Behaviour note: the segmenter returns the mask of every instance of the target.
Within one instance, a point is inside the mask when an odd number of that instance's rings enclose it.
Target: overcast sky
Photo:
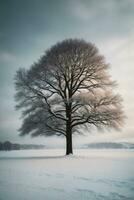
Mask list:
[[[88,41],[95,43],[99,49],[101,54],[105,56],[107,61],[111,66],[110,73],[113,79],[117,81],[119,85],[117,91],[122,95],[123,99],[124,110],[127,118],[121,132],[114,131],[104,133],[100,132],[96,134],[91,132],[89,136],[84,137],[81,141],[86,142],[97,141],[127,141],[134,142],[134,59],[134,0],[52,0],[0,0],[0,141],[10,140],[13,142],[45,143],[49,142],[49,143],[53,144],[61,141],[56,139],[41,138],[31,139],[30,137],[20,138],[17,131],[21,123],[20,114],[21,116],[21,111],[15,111],[14,93],[15,94],[13,78],[17,69],[21,67],[29,68],[31,64],[35,61],[44,53],[46,49],[57,42],[67,38],[82,38]],[[77,143],[79,139],[75,138]]]

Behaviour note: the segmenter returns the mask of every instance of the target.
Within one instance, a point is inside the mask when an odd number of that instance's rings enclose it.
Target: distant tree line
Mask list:
[[[1,143],[3,142],[0,142],[0,150],[10,151],[11,150],[20,150],[20,144],[14,143],[14,144],[8,141],[4,141],[6,142]]]
[[[46,147],[44,145],[30,144],[24,144],[12,143],[9,141],[4,141],[6,142],[1,143],[3,142],[0,142],[0,151],[8,151],[13,150],[28,149],[42,149]]]
[[[85,145],[86,148],[101,149],[134,149],[134,144],[132,143],[122,142],[124,143],[112,142],[102,142],[100,143],[93,143]]]

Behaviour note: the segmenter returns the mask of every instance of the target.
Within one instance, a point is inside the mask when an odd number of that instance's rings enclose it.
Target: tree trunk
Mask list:
[[[72,134],[71,119],[71,104],[67,105],[66,106],[66,116],[68,120],[67,119],[66,126],[66,155],[73,154],[72,139]]]
[[[66,139],[66,155],[73,154],[72,141],[72,131],[73,130],[69,129],[69,126],[68,129],[65,131],[67,131],[66,134],[67,134]]]

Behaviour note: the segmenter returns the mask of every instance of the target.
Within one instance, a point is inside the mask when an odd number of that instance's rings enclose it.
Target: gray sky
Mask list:
[[[127,118],[121,132],[117,132],[113,131],[104,133],[95,133],[83,138],[82,141],[105,141],[127,141],[134,142],[134,84],[133,80],[134,74],[134,1],[132,0],[50,0],[0,0],[0,90],[1,94],[0,107],[0,140],[7,140],[23,142],[36,143],[40,142],[43,143],[48,143],[62,142],[57,139],[40,138],[32,139],[30,137],[20,138],[17,131],[21,123],[20,117],[21,112],[15,110],[14,94],[15,94],[13,79],[15,73],[18,68],[23,67],[27,68],[43,54],[45,50],[58,41],[68,38],[83,38],[84,40],[94,42],[99,49],[101,54],[103,54],[111,65],[110,73],[114,80],[117,80],[119,85],[117,90],[122,96],[124,100],[123,104]],[[79,137],[73,139],[77,142],[79,141]]]

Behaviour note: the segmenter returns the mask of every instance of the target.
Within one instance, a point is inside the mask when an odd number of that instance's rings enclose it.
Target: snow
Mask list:
[[[134,200],[134,150],[85,150],[80,149],[75,151],[74,155],[64,156],[64,150],[50,149],[48,150],[25,150],[5,152],[0,151],[0,200],[62,200]]]

